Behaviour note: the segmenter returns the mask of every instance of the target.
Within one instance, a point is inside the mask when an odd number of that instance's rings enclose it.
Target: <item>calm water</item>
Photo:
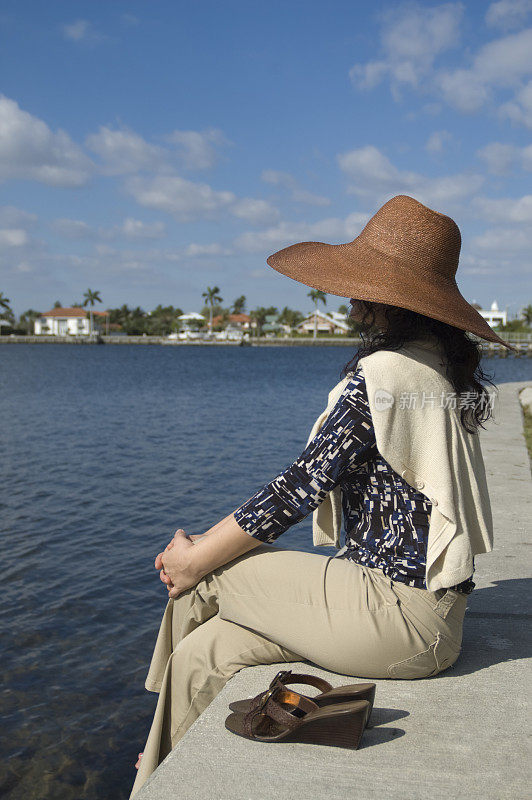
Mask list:
[[[142,688],[166,596],[152,561],[179,527],[196,534],[212,526],[295,459],[304,448],[311,424],[326,404],[327,395],[352,352],[345,348],[283,348],[6,345],[0,347],[1,391],[1,567],[2,739],[0,792],[16,800],[37,798],[78,799],[128,798],[134,776],[133,765],[148,731],[157,698]],[[497,382],[532,378],[532,359],[486,359],[484,366]],[[311,550],[311,518],[285,533],[278,545]]]

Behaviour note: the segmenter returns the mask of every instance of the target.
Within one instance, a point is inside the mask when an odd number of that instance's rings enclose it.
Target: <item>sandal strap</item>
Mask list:
[[[329,682],[317,676],[306,674],[291,673],[281,681],[286,685],[291,684],[308,684],[318,689],[322,692],[330,691],[333,687]]]
[[[272,687],[265,695],[262,705],[253,708],[244,716],[243,725],[246,735],[256,738],[254,731],[255,724],[259,722],[260,717],[268,717],[291,730],[301,725],[302,717],[296,717],[280,704],[286,704],[292,706],[292,710],[298,708],[307,713],[318,709],[318,705],[311,700],[294,692],[278,687]]]
[[[329,682],[317,676],[306,674],[293,673],[289,670],[278,672],[274,677],[270,683],[269,689],[256,695],[251,701],[251,708],[256,708],[261,705],[263,697],[269,690],[275,686],[282,687],[289,684],[307,684],[312,686],[323,692],[330,691],[333,687]]]

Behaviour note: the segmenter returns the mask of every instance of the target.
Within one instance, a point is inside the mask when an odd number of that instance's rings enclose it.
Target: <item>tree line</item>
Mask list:
[[[256,334],[260,336],[269,318],[275,318],[276,323],[287,326],[293,330],[305,319],[305,315],[298,310],[285,306],[281,309],[274,306],[266,307],[262,306],[246,311],[246,295],[241,295],[228,305],[224,306],[219,286],[209,287],[201,294],[204,304],[200,312],[205,321],[200,320],[187,322],[187,327],[199,329],[206,325],[210,331],[223,329],[232,315],[247,313],[253,321]],[[159,305],[149,312],[138,306],[130,308],[126,303],[119,307],[106,309],[109,315],[109,323],[127,335],[148,335],[165,336],[182,328],[182,321],[178,319],[185,312],[179,307]],[[34,332],[34,322],[42,313],[30,308],[23,312],[17,319],[11,307],[11,301],[0,290],[0,333],[12,333],[30,335]],[[93,328],[93,311],[97,303],[102,303],[100,292],[87,289],[83,295],[83,302],[72,302],[69,307],[86,308],[86,313],[89,318],[91,332]],[[521,318],[509,321],[506,326],[499,326],[498,331],[514,331],[525,330],[532,326],[532,303],[523,309]],[[323,292],[314,289],[307,293],[317,311],[320,304],[327,306],[327,295]],[[340,305],[337,309],[339,313],[345,314],[351,333],[356,334],[359,330],[358,324],[349,318],[347,305]],[[55,300],[54,308],[64,307],[60,300]],[[316,337],[317,329],[315,320],[314,334]]]
[[[294,329],[304,320],[305,315],[298,310],[285,306],[280,309],[275,306],[260,306],[247,311],[247,300],[245,295],[241,295],[226,307],[218,286],[209,287],[201,294],[204,304],[199,313],[203,316],[205,320],[192,320],[187,323],[188,328],[199,329],[206,325],[212,331],[223,329],[232,315],[247,313],[253,322],[256,334],[261,335],[268,319],[274,317],[277,323]],[[130,308],[126,303],[119,307],[106,309],[109,315],[109,323],[127,335],[151,335],[164,336],[183,328],[182,321],[178,318],[184,314],[183,308],[160,304],[149,312],[138,306]],[[34,322],[42,313],[30,308],[23,312],[17,320],[11,308],[10,300],[0,291],[0,318],[9,323],[9,332],[30,335],[34,332]],[[100,292],[87,289],[83,296],[83,302],[72,302],[69,307],[85,308],[90,321],[90,329],[93,330],[93,311],[97,303],[102,303]],[[320,302],[326,305],[326,295],[322,292],[314,290],[308,293],[317,308]],[[64,307],[60,300],[55,300],[54,308]],[[340,306],[339,311],[347,314],[348,306]]]

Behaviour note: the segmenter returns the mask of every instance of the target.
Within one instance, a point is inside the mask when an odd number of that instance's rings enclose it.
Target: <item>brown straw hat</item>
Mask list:
[[[460,230],[452,218],[431,209],[408,195],[397,195],[389,200],[372,216],[358,236],[351,242],[336,245],[319,242],[301,242],[286,247],[269,256],[266,262],[277,271],[301,283],[333,295],[394,305],[420,313],[516,351],[515,347],[501,339],[472,305],[467,302],[460,292],[455,279],[461,246]]]

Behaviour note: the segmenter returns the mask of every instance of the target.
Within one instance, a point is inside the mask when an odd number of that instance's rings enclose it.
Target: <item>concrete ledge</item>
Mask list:
[[[495,551],[478,559],[475,592],[471,595],[465,622],[463,652],[453,667],[432,679],[412,681],[378,680],[372,729],[366,730],[359,751],[303,744],[263,744],[234,736],[223,727],[229,702],[259,693],[279,668],[275,665],[244,669],[231,680],[136,795],[137,800],[273,800],[291,800],[295,798],[366,798],[402,800],[467,798],[471,800],[518,800],[527,796],[531,776],[530,751],[525,744],[527,725],[526,709],[532,649],[529,621],[530,558],[528,553],[532,511],[531,470],[523,434],[519,389],[532,385],[530,380],[500,385],[494,420],[481,435],[495,522]],[[335,685],[354,682],[352,678],[333,674],[312,665],[297,663],[286,667],[321,675]]]

